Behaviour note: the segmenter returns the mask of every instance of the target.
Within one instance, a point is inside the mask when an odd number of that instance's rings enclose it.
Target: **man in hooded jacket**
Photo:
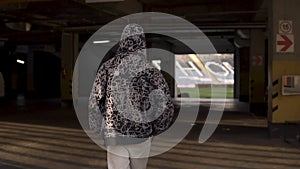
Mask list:
[[[171,98],[168,86],[160,71],[152,66],[146,59],[146,42],[142,26],[135,24],[129,24],[124,28],[115,57],[108,60],[103,63],[98,70],[96,76],[89,99],[89,123],[90,127],[98,136],[103,137],[107,151],[108,169],[145,169],[150,151],[151,139],[169,128],[171,124],[174,112],[174,107]]]

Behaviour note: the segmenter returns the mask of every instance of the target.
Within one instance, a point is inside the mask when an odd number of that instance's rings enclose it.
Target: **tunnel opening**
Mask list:
[[[225,96],[226,98],[230,99],[234,98],[234,54],[186,54],[175,55],[176,61],[175,75],[177,83],[176,88],[178,92],[178,97],[204,98],[221,98]],[[214,91],[214,95],[212,95],[212,84],[218,85],[219,83],[223,87],[218,87]],[[226,91],[225,95],[218,93],[222,91]],[[226,85],[225,89],[223,85]]]

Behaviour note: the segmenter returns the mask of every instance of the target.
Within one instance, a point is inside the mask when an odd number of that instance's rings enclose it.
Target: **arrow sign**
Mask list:
[[[262,60],[263,62],[262,56],[258,55],[256,55],[252,57],[252,65],[255,66],[261,66],[262,64]]]
[[[294,35],[290,34],[290,35],[281,34],[277,34],[276,41],[276,51],[279,52],[287,53],[288,52],[294,52]]]
[[[294,43],[285,35],[280,35],[283,39],[283,41],[277,41],[277,45],[283,45],[284,46],[281,50],[281,51],[285,51]]]

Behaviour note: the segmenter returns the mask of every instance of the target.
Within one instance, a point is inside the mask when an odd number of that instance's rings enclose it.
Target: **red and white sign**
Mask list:
[[[276,39],[276,52],[286,53],[290,53],[294,52],[294,35],[292,34],[277,34]]]
[[[262,56],[258,55],[256,55],[252,57],[252,65],[255,66],[262,66],[263,62],[263,60]]]
[[[290,20],[280,20],[279,23],[279,33],[282,34],[292,34],[293,28],[292,21]]]

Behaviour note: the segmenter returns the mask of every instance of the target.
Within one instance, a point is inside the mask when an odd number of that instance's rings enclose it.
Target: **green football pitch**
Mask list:
[[[213,88],[209,87],[202,87],[198,88],[178,88],[178,93],[186,93],[192,98],[212,98],[212,90],[213,92],[213,98],[224,98],[225,94],[226,96],[226,98],[233,98],[234,93],[233,88],[234,87],[225,87],[227,88],[217,87]]]

